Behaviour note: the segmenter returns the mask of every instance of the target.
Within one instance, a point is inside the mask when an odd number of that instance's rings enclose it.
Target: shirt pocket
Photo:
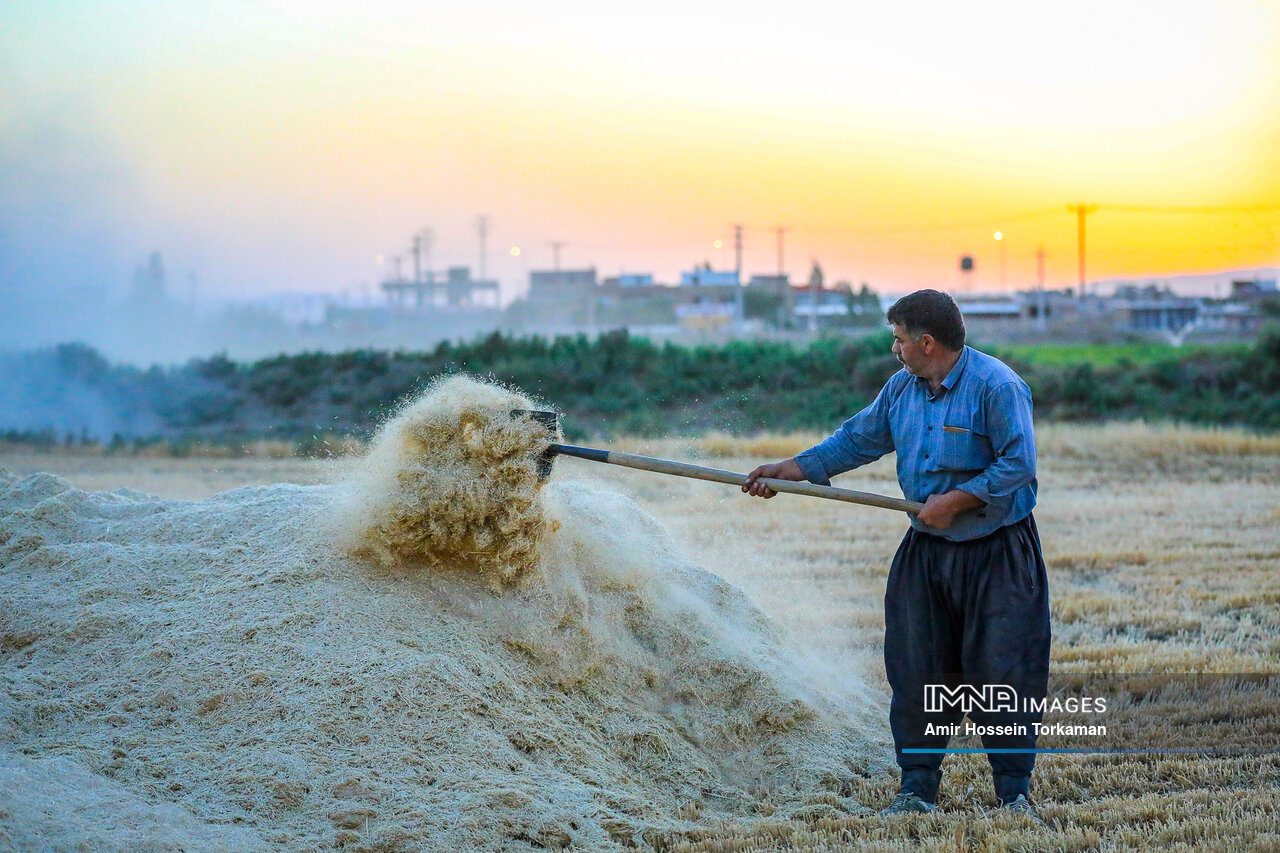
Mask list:
[[[938,466],[940,470],[951,471],[977,472],[985,469],[995,461],[995,455],[989,438],[982,429],[982,425],[975,420],[965,419],[952,419],[942,427],[940,438],[941,445],[938,455]]]

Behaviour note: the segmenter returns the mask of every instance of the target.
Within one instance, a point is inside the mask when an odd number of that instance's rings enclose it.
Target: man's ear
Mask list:
[[[932,355],[935,350],[939,346],[935,338],[930,333],[923,333],[916,343],[922,350],[926,356]]]

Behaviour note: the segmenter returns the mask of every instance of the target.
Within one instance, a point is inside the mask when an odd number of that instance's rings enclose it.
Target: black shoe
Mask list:
[[[926,801],[909,791],[900,791],[891,804],[879,812],[879,816],[888,816],[911,813],[931,814],[937,811],[936,805]]]

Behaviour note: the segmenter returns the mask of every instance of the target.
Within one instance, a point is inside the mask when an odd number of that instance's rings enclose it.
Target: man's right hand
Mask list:
[[[741,488],[743,492],[756,496],[768,499],[774,496],[776,492],[763,483],[757,482],[761,478],[783,479],[803,482],[806,478],[799,465],[794,458],[760,466],[751,471]]]

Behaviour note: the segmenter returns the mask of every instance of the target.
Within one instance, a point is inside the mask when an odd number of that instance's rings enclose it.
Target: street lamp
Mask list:
[[[1004,240],[1004,233],[1001,231],[996,231],[993,236],[998,243],[1000,248],[1000,280],[1001,290],[1004,290],[1006,283],[1006,254]]]

